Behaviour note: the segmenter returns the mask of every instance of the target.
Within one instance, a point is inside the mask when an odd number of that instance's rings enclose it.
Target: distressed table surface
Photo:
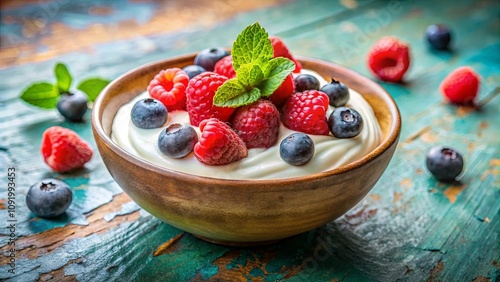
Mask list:
[[[492,100],[480,111],[444,104],[438,89],[439,82],[456,67],[470,64],[482,77],[480,99],[500,84],[500,3],[494,0],[418,1],[311,1],[307,0],[211,1],[205,0],[163,1],[1,1],[0,122],[0,280],[19,281],[205,281],[498,281],[500,274],[500,96]],[[42,80],[53,81],[52,69],[56,62],[65,62],[77,81],[92,76],[100,76],[111,79],[141,64],[214,46],[229,46],[242,28],[258,20],[270,33],[282,37],[294,53],[336,62],[369,76],[365,61],[368,48],[383,35],[394,35],[410,43],[412,63],[404,84],[381,83],[394,98],[401,109],[403,125],[400,143],[388,169],[367,197],[345,215],[327,225],[268,246],[248,248],[225,247],[207,243],[157,220],[135,205],[110,176],[97,152],[84,169],[68,174],[55,174],[44,163],[38,151],[42,132],[50,126],[59,125],[75,130],[95,148],[88,114],[84,123],[67,123],[54,111],[41,110],[22,103],[18,97],[28,83]],[[25,206],[25,196],[31,184],[45,177],[61,178],[72,186],[75,198],[66,214],[54,220],[36,218]],[[465,156],[466,169],[458,184],[441,184],[432,177],[424,167],[425,154],[429,148],[439,144],[455,147]],[[439,22],[450,24],[454,31],[453,51],[448,52],[431,51],[424,41],[423,34],[427,25]],[[7,197],[8,168],[15,168],[15,229],[8,220],[9,204]],[[15,269],[10,264],[11,254],[15,255]],[[15,251],[8,243],[12,235]]]

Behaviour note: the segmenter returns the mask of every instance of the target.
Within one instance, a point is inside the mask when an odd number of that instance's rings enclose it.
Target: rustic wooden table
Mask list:
[[[293,281],[498,281],[500,274],[500,98],[493,99],[480,111],[445,104],[437,88],[441,80],[456,67],[470,64],[482,77],[480,99],[500,84],[500,3],[494,0],[420,1],[362,1],[358,0],[320,1],[287,0],[229,1],[190,0],[178,1],[115,1],[94,0],[88,1],[1,1],[0,124],[0,250],[0,280],[19,281]],[[41,110],[25,104],[17,98],[29,83],[41,80],[53,81],[52,69],[56,62],[66,62],[77,81],[95,75],[111,79],[141,64],[214,46],[229,47],[242,28],[258,20],[269,32],[283,38],[294,54],[320,58],[338,63],[370,76],[365,62],[368,48],[383,35],[395,35],[411,45],[412,64],[403,84],[381,83],[394,98],[401,109],[403,125],[400,143],[393,159],[383,176],[366,198],[342,217],[324,226],[268,246],[248,248],[225,247],[207,243],[157,220],[138,207],[111,178],[97,152],[85,169],[68,174],[53,173],[38,154],[42,131],[56,124],[75,130],[95,148],[88,113],[83,123],[68,123],[54,110]],[[72,186],[74,200],[65,216],[50,220],[36,217],[26,208],[25,197],[30,185],[45,177],[61,178]],[[458,184],[444,184],[436,181],[423,165],[428,148],[439,144],[455,147],[465,156],[466,169]],[[448,24],[454,31],[453,51],[447,52],[429,50],[423,36],[426,26],[439,22]],[[15,206],[7,197],[8,168],[15,168]]]

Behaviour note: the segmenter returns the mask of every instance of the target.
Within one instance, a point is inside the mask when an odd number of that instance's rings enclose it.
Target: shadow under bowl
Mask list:
[[[157,166],[132,155],[115,144],[110,138],[113,120],[119,108],[144,91],[152,78],[161,70],[174,67],[180,68],[192,64],[195,54],[189,54],[144,65],[130,71],[111,82],[100,94],[95,101],[92,112],[92,127],[98,149],[107,168],[114,179],[137,204],[157,218],[171,225],[210,242],[227,245],[251,245],[262,244],[288,237],[319,227],[341,216],[363,199],[383,174],[395,151],[399,138],[401,126],[400,113],[393,99],[379,84],[347,68],[326,61],[303,57],[297,57],[305,69],[314,70],[327,79],[333,77],[361,94],[372,107],[383,132],[383,140],[373,151],[356,161],[335,169],[302,177],[270,180],[241,180],[219,179],[192,175]]]

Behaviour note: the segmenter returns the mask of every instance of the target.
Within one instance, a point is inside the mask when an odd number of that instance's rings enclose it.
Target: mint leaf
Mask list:
[[[256,101],[261,97],[259,89],[254,87],[249,89],[240,83],[237,78],[232,78],[219,87],[213,99],[214,105],[221,107],[237,107],[250,104]]]
[[[240,95],[237,96],[226,101],[222,104],[222,106],[227,107],[236,107],[243,106],[251,104],[260,99],[261,96],[260,89],[256,88],[252,88],[249,92],[245,92]]]
[[[89,101],[93,102],[101,91],[108,85],[110,81],[100,78],[91,78],[80,82],[80,84],[76,88],[80,90],[87,94]]]
[[[290,60],[282,57],[271,59],[264,70],[264,74],[265,78],[258,86],[261,90],[261,94],[263,97],[267,97],[273,94],[274,91],[280,86],[287,76],[291,74],[295,68],[295,64]]]
[[[264,77],[263,73],[260,67],[256,65],[250,64],[245,64],[240,67],[236,73],[236,77],[237,79],[240,83],[241,84],[245,86],[254,86],[261,82]]]
[[[65,64],[61,63],[57,63],[54,70],[55,75],[59,92],[61,93],[68,92],[70,88],[72,81],[72,77],[69,72],[68,69]]]
[[[20,98],[24,101],[30,104],[41,108],[50,109],[55,107],[57,103],[58,98],[60,94],[57,86],[44,82],[40,82],[42,83],[37,83],[30,85],[27,89],[23,91]]]
[[[254,23],[243,30],[238,36],[233,45],[232,52],[233,66],[236,72],[242,64],[255,64],[261,66],[274,57],[274,51],[267,32],[258,23]]]

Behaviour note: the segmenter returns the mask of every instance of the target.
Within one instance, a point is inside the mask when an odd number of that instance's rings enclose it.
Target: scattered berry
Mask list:
[[[435,178],[441,181],[450,182],[454,181],[457,176],[461,173],[463,169],[464,163],[462,156],[455,149],[448,147],[437,146],[432,148],[428,153],[426,159],[426,165],[429,171],[433,174]]]
[[[313,141],[307,134],[301,133],[293,133],[288,136],[281,141],[279,150],[281,159],[288,163],[292,165],[299,166],[303,165],[310,161],[314,154],[315,150],[315,146]]]
[[[446,99],[452,103],[459,104],[472,104],[477,95],[479,91],[480,77],[471,67],[467,66],[463,66],[458,68],[453,71],[442,81],[440,86],[440,90],[442,94]]]
[[[179,68],[169,68],[171,69],[162,70],[153,78],[147,88],[147,90],[152,98],[154,98],[162,102],[170,112],[177,110],[184,110],[186,106],[186,88],[189,81],[189,77],[186,72]]]
[[[439,50],[447,50],[451,41],[451,34],[450,30],[446,25],[440,24],[434,24],[429,26],[426,30],[425,35],[431,47],[432,47]]]
[[[56,172],[64,172],[83,167],[91,158],[93,154],[93,152],[89,145],[83,140],[73,131],[69,129],[57,126],[54,126],[49,128],[43,133],[41,145],[41,152],[45,162]]]
[[[340,138],[351,138],[356,136],[360,133],[363,128],[363,120],[361,116],[358,112],[353,109],[346,107],[339,107],[334,110],[330,115],[328,120],[328,124],[330,131],[335,137]]]
[[[409,68],[410,62],[409,48],[407,44],[397,39],[397,38],[388,36],[381,39],[374,44],[370,50],[368,56],[368,64],[371,71],[383,81],[394,82],[400,82],[403,76]]]
[[[223,48],[219,47],[215,48],[210,48],[200,51],[194,60],[194,64],[198,65],[202,67],[208,71],[214,71],[215,64],[221,59],[229,55],[229,52]]]
[[[240,107],[234,113],[231,124],[234,130],[244,142],[247,148],[268,148],[272,146],[277,142],[278,138],[280,122],[280,114],[276,107],[271,101],[261,99],[252,104]]]
[[[75,91],[71,93],[63,93],[60,97],[56,105],[59,112],[64,117],[68,120],[73,122],[77,122],[81,121],[88,108],[87,109],[88,96],[82,92],[78,91]]]
[[[295,78],[294,82],[295,86],[295,91],[298,92],[302,92],[308,90],[319,90],[320,88],[320,84],[319,80],[315,76],[308,74],[301,74],[296,77]]]
[[[31,212],[41,217],[55,217],[64,213],[72,201],[72,192],[69,187],[65,182],[55,179],[48,178],[38,182],[31,186],[26,197],[26,203]]]
[[[275,105],[279,106],[283,104],[288,98],[290,96],[295,92],[295,85],[294,78],[292,74],[290,74],[290,75],[286,77],[282,84],[273,93],[269,98]]]
[[[164,125],[167,120],[168,116],[168,111],[164,104],[157,100],[152,98],[146,98],[140,100],[136,102],[132,108],[131,113],[131,119],[134,125],[139,128],[145,129],[158,128]]]
[[[306,90],[308,91],[293,93],[286,102],[283,108],[282,119],[283,124],[288,128],[294,130],[309,134],[322,135],[328,135],[329,131],[326,116],[326,112],[329,106],[328,96],[323,92],[315,90]]]
[[[215,118],[211,118],[202,121],[200,124],[201,136],[194,148],[195,157],[201,162],[210,165],[222,165],[234,162],[246,157],[248,152],[244,143],[238,135],[225,123]]]
[[[223,58],[216,63],[214,68],[214,72],[227,77],[228,78],[233,78],[237,75],[233,67],[232,60],[232,56],[230,55]]]
[[[329,99],[329,104],[334,107],[338,107],[345,106],[348,101],[350,97],[349,90],[344,84],[332,78],[330,83],[327,84],[323,86],[320,90],[321,91],[327,94],[327,95]]]
[[[190,122],[193,126],[198,126],[201,121],[208,118],[217,118],[225,122],[228,121],[235,110],[235,108],[224,107],[220,107],[213,105],[213,99],[218,87],[224,83],[227,79],[227,77],[211,72],[205,72],[191,79],[186,90],[187,96],[187,110],[189,114]]]
[[[195,76],[204,72],[206,72],[206,70],[202,67],[198,65],[189,65],[181,69],[188,75],[189,79],[191,79]]]
[[[161,131],[158,138],[158,147],[161,152],[165,155],[172,158],[182,158],[191,152],[198,140],[198,136],[195,130],[190,125],[186,124],[175,123],[170,125]]]
[[[287,47],[284,43],[282,39],[276,36],[269,36],[269,38],[273,46],[274,52],[274,57],[284,57],[289,59],[294,62],[295,66],[294,74],[295,73],[300,73],[302,69],[302,66],[300,62],[294,58]]]

